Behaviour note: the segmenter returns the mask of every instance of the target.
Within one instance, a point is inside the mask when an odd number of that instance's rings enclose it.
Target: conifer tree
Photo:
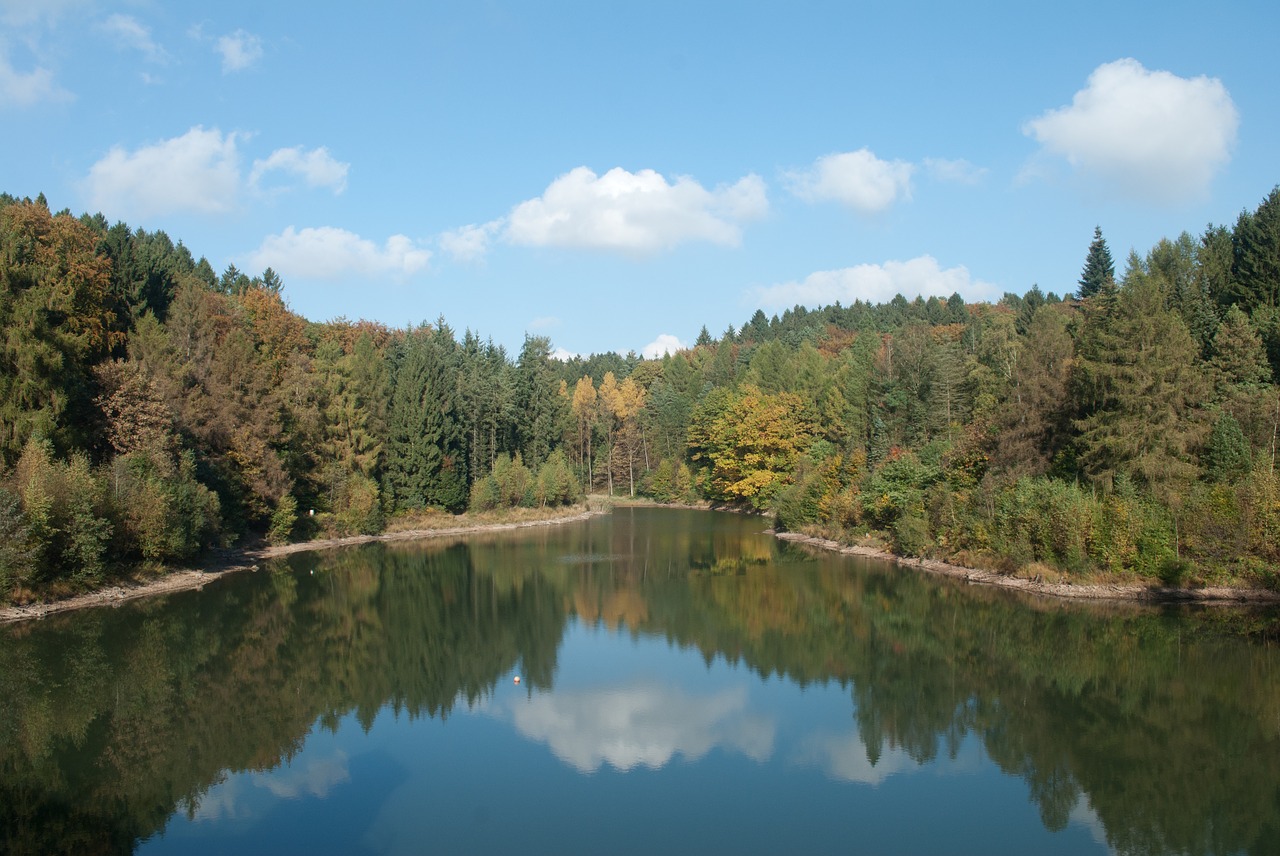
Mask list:
[[[1082,299],[1090,297],[1102,290],[1107,283],[1114,282],[1115,269],[1111,254],[1099,226],[1095,230],[1094,237],[1089,247],[1079,286],[1079,295]]]

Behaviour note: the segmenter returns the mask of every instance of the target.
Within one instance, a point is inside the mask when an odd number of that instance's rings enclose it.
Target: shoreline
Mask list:
[[[205,585],[233,573],[258,570],[258,562],[304,552],[375,543],[422,540],[581,522],[608,512],[597,508],[559,517],[503,523],[484,523],[435,529],[411,529],[375,535],[360,535],[226,551],[213,555],[204,567],[175,570],[142,582],[124,582],[59,600],[0,607],[0,625],[40,619],[61,612],[118,604],[145,597],[201,589]],[[1119,601],[1154,604],[1163,603],[1244,604],[1265,605],[1280,604],[1280,591],[1221,587],[1177,588],[1131,584],[1090,584],[1050,583],[961,566],[938,560],[898,556],[872,547],[842,544],[833,540],[769,529],[774,538],[831,552],[877,559],[978,585],[1008,589],[1046,598],[1088,601]],[[702,506],[656,504],[652,507],[709,508]],[[618,502],[614,506],[626,507],[632,503]]]
[[[255,548],[224,551],[211,557],[206,567],[175,570],[145,582],[123,582],[90,592],[58,600],[21,605],[13,605],[0,608],[0,625],[40,619],[50,615],[80,609],[116,605],[132,600],[158,595],[201,589],[207,584],[230,574],[257,570],[259,561],[287,556],[296,553],[381,542],[410,541],[558,525],[586,520],[606,512],[596,510],[587,510],[560,517],[504,523],[487,523],[436,529],[412,529],[374,535],[360,535],[300,542]]]
[[[1150,586],[1135,584],[1089,584],[1051,583],[965,567],[938,560],[898,556],[875,548],[853,545],[844,545],[834,541],[796,533],[774,531],[777,539],[839,553],[878,559],[975,584],[1009,589],[1044,597],[1071,600],[1106,601],[1122,601],[1144,603],[1264,604],[1280,604],[1280,593],[1268,590],[1221,587],[1185,588]]]

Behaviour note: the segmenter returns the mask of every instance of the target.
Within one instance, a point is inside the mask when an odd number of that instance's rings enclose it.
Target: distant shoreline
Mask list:
[[[204,568],[175,570],[145,582],[115,584],[93,591],[58,600],[0,608],[0,625],[43,618],[57,613],[102,606],[113,606],[130,600],[203,588],[208,583],[233,573],[258,570],[258,561],[286,556],[296,553],[381,542],[409,541],[547,526],[583,521],[605,512],[596,510],[588,510],[558,517],[503,523],[487,523],[436,529],[413,529],[373,535],[363,535],[299,542],[260,548],[228,551],[212,558]]]
[[[413,529],[380,534],[314,540],[260,548],[228,551],[212,558],[205,568],[176,570],[144,582],[116,584],[64,599],[0,608],[0,625],[21,622],[73,610],[114,605],[136,599],[203,588],[206,584],[233,573],[258,570],[258,562],[302,552],[373,543],[422,540],[581,522],[607,512],[597,509],[543,519],[501,523],[488,523],[433,529]],[[879,559],[976,584],[1004,588],[1052,598],[1077,600],[1169,603],[1280,604],[1280,591],[1223,587],[1177,588],[1138,585],[1050,583],[964,567],[937,560],[904,557],[871,547],[851,545],[797,533],[768,531],[780,540],[843,554]],[[611,507],[647,506],[716,510],[705,506],[635,502],[619,499]]]
[[[803,544],[830,551],[887,560],[902,565],[976,584],[1005,588],[1053,598],[1099,601],[1124,601],[1154,603],[1172,603],[1273,604],[1280,603],[1280,593],[1264,589],[1217,587],[1191,588],[1151,586],[1136,584],[1085,584],[1055,583],[1023,578],[960,566],[938,560],[902,557],[872,547],[843,545],[838,542],[790,532],[774,532],[775,537],[790,542]]]

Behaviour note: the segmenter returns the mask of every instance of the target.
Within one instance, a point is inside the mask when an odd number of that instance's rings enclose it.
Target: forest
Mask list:
[[[381,531],[393,519],[423,511],[573,504],[589,493],[713,504],[775,514],[778,527],[849,541],[868,539],[894,552],[1055,579],[1128,579],[1175,585],[1228,584],[1280,588],[1280,192],[1279,186],[1231,226],[1211,225],[1130,254],[1118,272],[1100,227],[1082,252],[1082,275],[1063,296],[1034,286],[992,304],[930,297],[756,314],[715,338],[704,327],[693,348],[653,361],[611,353],[558,361],[547,338],[527,336],[517,355],[468,329],[460,335],[442,319],[403,330],[344,318],[314,323],[289,310],[274,270],[251,276],[229,265],[221,274],[168,235],[50,209],[45,199],[0,198],[0,600],[20,601],[94,587],[139,567],[160,570],[255,536],[281,541]]]

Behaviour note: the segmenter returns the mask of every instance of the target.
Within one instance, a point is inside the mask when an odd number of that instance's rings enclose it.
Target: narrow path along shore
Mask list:
[[[112,585],[99,590],[54,601],[0,607],[0,624],[36,619],[65,611],[118,604],[129,600],[201,588],[208,583],[232,573],[258,569],[257,561],[286,556],[295,553],[379,542],[408,541],[557,525],[583,521],[605,512],[589,510],[559,517],[504,523],[491,523],[442,528],[405,530],[376,535],[366,535],[308,541],[243,550],[224,551],[211,558],[207,566],[197,569],[176,570],[143,582]]]
[[[1269,590],[1219,587],[1183,588],[1148,586],[1133,584],[1086,584],[1054,583],[1017,577],[950,564],[939,560],[900,557],[871,547],[843,545],[835,541],[788,532],[774,532],[776,538],[836,552],[886,560],[932,573],[964,580],[971,583],[1001,587],[1049,597],[1088,600],[1119,600],[1160,603],[1246,603],[1269,604],[1280,603],[1280,593]]]

